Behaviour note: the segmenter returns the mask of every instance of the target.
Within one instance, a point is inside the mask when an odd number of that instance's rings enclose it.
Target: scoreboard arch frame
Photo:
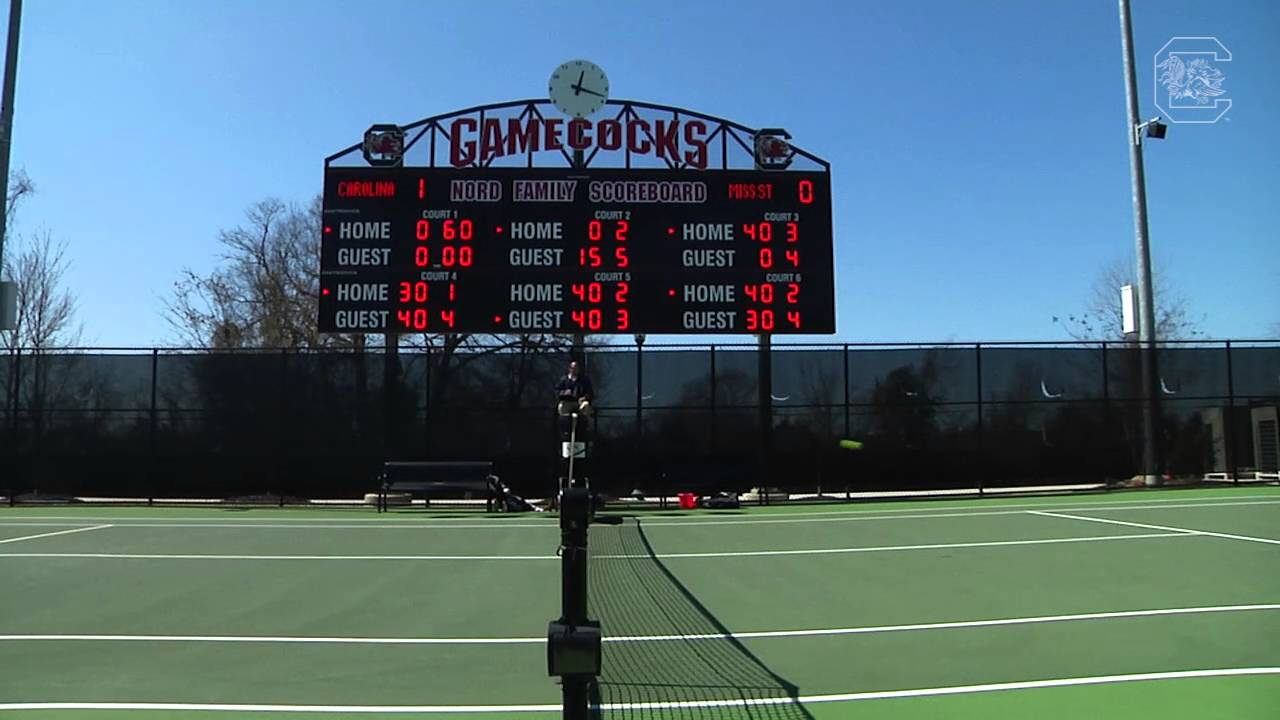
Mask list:
[[[728,119],[674,106],[631,100],[609,99],[597,117],[622,121],[644,120],[638,111],[670,114],[670,119],[678,121],[692,119],[705,122],[712,126],[705,140],[709,152],[714,142],[719,145],[720,170],[733,169],[730,164],[730,152],[742,153],[754,160],[753,138],[760,130]],[[447,147],[451,140],[444,122],[474,115],[482,128],[487,113],[520,109],[515,118],[547,118],[544,108],[554,109],[554,105],[549,99],[525,99],[476,106],[425,118],[400,127],[406,134],[404,149],[405,156],[422,141],[428,142],[428,163],[424,165],[404,165],[408,167],[437,167],[437,143],[442,140]],[[536,164],[534,159],[542,156],[563,157],[566,167],[589,168],[601,151],[598,146],[584,153],[580,162],[576,162],[573,151],[560,147],[559,152],[526,150],[526,167],[547,167],[560,165]],[[766,172],[785,172],[790,169],[830,173],[830,163],[821,157],[792,144],[795,156],[811,163],[812,167],[771,170]],[[362,143],[356,143],[324,158],[326,168],[353,155],[362,159]],[[701,170],[669,157],[662,157],[670,170],[689,169],[692,173]],[[490,167],[496,158],[491,157],[484,161],[476,160],[460,167],[480,169]],[[626,148],[618,151],[625,157],[621,169],[632,169],[632,150]],[[556,109],[550,117],[561,117]],[[606,116],[609,110],[615,110],[613,117]],[[651,131],[648,140],[653,140]]]

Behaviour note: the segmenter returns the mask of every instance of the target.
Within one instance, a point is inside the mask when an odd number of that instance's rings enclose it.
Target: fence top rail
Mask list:
[[[128,355],[252,355],[265,354],[334,355],[383,354],[387,348],[378,344],[360,349],[346,346],[324,347],[251,347],[243,348],[86,346],[51,348],[8,348],[4,354],[35,355],[111,354]],[[771,342],[772,350],[914,349],[1040,347],[1131,348],[1140,347],[1138,341],[1111,340],[978,341],[898,342]],[[1160,340],[1155,343],[1159,347],[1280,347],[1280,339],[1231,339]],[[522,345],[518,343],[473,343],[459,346],[448,351],[458,353],[481,352],[527,352],[531,350],[552,354],[572,351],[570,346]],[[720,343],[644,343],[643,351],[720,350],[734,351],[758,349],[758,342],[737,341]],[[637,350],[637,344],[619,342],[615,344],[587,345],[586,352],[628,352]],[[426,346],[399,346],[398,351],[405,354],[423,354],[446,352],[445,348]]]

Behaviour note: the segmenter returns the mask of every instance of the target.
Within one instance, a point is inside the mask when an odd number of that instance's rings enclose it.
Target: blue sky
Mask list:
[[[837,335],[813,339],[847,341],[1054,340],[1066,335],[1050,318],[1079,310],[1101,265],[1134,255],[1118,14],[1114,0],[914,2],[413,2],[47,0],[27,3],[23,19],[12,162],[39,186],[18,216],[18,234],[46,229],[67,244],[87,343],[143,347],[172,339],[160,306],[184,266],[205,272],[217,262],[217,232],[241,221],[245,207],[267,196],[304,204],[320,190],[323,157],[356,141],[372,122],[404,122],[478,104],[540,96],[552,67],[581,56],[606,68],[613,96],[686,107],[754,126],[786,126],[800,146],[832,161],[837,257]],[[1159,273],[1184,294],[1210,337],[1260,337],[1280,320],[1280,86],[1271,70],[1280,65],[1280,3],[1133,0],[1142,116],[1154,117],[1152,56],[1171,36],[1216,35],[1234,54],[1224,68],[1234,107],[1217,125],[1172,125],[1167,141],[1147,145],[1152,240]]]

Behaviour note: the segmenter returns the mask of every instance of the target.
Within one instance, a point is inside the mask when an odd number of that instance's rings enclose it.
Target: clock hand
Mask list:
[[[582,88],[581,84],[585,75],[585,71],[582,71],[576,85],[571,86],[575,91],[575,95],[581,94]]]
[[[579,86],[574,86],[575,90],[598,96],[599,97],[606,97],[606,95],[578,85]]]

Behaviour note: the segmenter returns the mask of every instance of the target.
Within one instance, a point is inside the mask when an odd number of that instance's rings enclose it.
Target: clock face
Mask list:
[[[587,117],[601,108],[607,99],[609,87],[607,76],[601,68],[592,62],[584,60],[572,60],[563,64],[554,70],[549,80],[549,95],[554,104],[565,114],[577,118]]]

